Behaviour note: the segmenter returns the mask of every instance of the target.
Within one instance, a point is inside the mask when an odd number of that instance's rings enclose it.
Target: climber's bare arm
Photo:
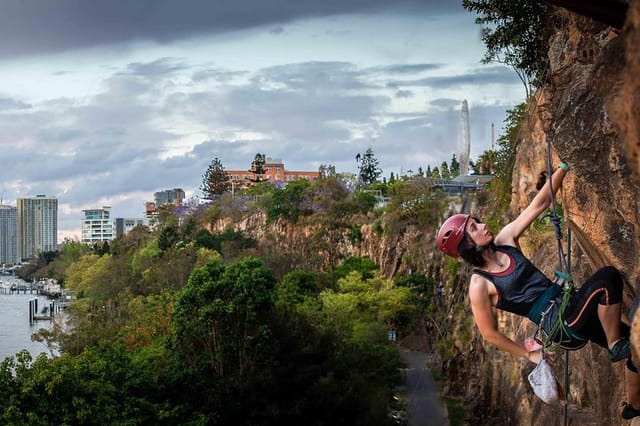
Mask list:
[[[476,274],[472,274],[469,290],[469,294],[472,312],[477,326],[485,341],[497,347],[501,350],[512,354],[518,357],[524,357],[536,363],[540,361],[541,355],[539,352],[528,352],[525,347],[517,344],[498,330],[491,300],[491,292],[494,291],[492,284],[485,278]]]
[[[498,234],[495,239],[496,245],[508,245],[518,247],[518,239],[551,203],[551,198],[549,188],[549,179],[536,195],[532,201],[519,215],[516,219],[505,226]],[[552,180],[554,195],[558,191],[567,172],[559,167],[552,175]]]

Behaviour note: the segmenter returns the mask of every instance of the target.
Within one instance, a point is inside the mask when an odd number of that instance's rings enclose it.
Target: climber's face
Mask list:
[[[465,230],[467,234],[473,241],[477,246],[482,247],[486,246],[492,242],[494,238],[493,234],[491,232],[488,228],[486,224],[473,217],[471,217],[466,226]]]

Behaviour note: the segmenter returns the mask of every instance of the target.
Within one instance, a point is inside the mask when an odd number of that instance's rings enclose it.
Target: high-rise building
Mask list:
[[[12,206],[4,205],[0,205],[0,263],[14,265],[18,262],[17,237],[17,208]]]
[[[97,209],[92,209],[82,210],[85,216],[81,224],[81,240],[83,243],[92,244],[102,242],[111,241],[114,239],[113,226],[113,222],[111,219],[111,206],[105,206]]]
[[[146,224],[145,223],[144,219],[140,218],[115,218],[115,236],[118,237],[125,235],[137,226]]]
[[[58,201],[56,197],[43,195],[37,195],[34,197],[18,198],[17,201],[17,238],[18,256],[20,260],[27,260],[41,252],[54,251],[57,249],[57,217]]]
[[[175,188],[156,192],[154,194],[154,199],[156,207],[163,205],[169,204],[176,205],[181,205],[185,197],[185,192],[180,188]]]

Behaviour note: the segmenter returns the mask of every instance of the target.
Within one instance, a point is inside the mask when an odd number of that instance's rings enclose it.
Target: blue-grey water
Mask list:
[[[31,341],[31,335],[42,328],[51,328],[51,321],[37,321],[32,326],[29,322],[29,300],[38,298],[38,310],[50,302],[43,296],[37,296],[28,292],[26,294],[0,294],[0,361],[24,349],[28,350],[34,358],[39,354],[43,352],[49,354],[47,347],[43,343]],[[4,277],[0,281],[5,281]]]

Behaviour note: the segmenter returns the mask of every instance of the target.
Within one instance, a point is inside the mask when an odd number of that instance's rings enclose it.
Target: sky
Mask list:
[[[502,132],[506,111],[524,100],[525,90],[513,70],[498,63],[481,64],[485,50],[473,15],[454,0],[161,0],[3,0],[0,6],[0,195],[4,204],[15,205],[17,198],[42,194],[59,197],[58,239],[79,238],[83,210],[111,206],[112,217],[143,217],[145,201],[152,201],[154,191],[181,187],[188,197],[201,197],[202,175],[216,156],[228,170],[247,170],[256,153],[283,160],[287,170],[317,170],[320,165],[334,165],[337,172],[357,172],[356,155],[371,148],[385,177],[433,167],[450,160],[457,151],[462,100],[468,101],[472,160],[491,147],[491,124],[495,124],[495,138]]]

